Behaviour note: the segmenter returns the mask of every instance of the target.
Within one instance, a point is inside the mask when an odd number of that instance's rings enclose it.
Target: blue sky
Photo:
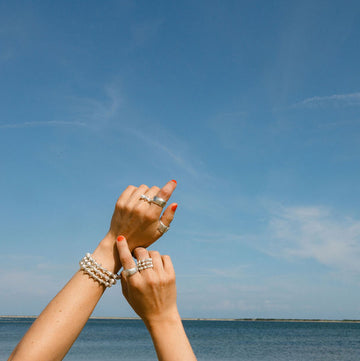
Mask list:
[[[107,231],[115,201],[128,184],[162,185],[171,178],[179,182],[172,199],[180,204],[170,232],[152,247],[172,256],[177,273],[179,308],[183,317],[267,317],[359,319],[360,233],[359,186],[360,96],[359,5],[357,1],[208,1],[130,1],[52,1],[16,1],[0,3],[0,241],[0,314],[37,314],[76,270],[85,252],[92,251]],[[107,292],[94,314],[98,316],[132,316],[132,312],[122,297],[119,287]]]

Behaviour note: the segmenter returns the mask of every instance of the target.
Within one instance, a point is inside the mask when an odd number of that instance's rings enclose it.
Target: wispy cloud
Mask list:
[[[16,122],[12,123],[0,123],[0,128],[17,129],[24,128],[47,127],[70,127],[87,128],[97,130],[101,127],[107,125],[110,120],[119,115],[119,110],[122,103],[122,99],[120,91],[114,87],[106,87],[104,90],[105,96],[101,98],[71,97],[67,97],[64,102],[63,107],[64,109],[68,108],[69,109],[68,113],[64,115],[64,120],[53,120]]]
[[[85,127],[88,125],[87,124],[83,122],[71,121],[59,121],[53,120],[55,121],[36,121],[30,122],[14,123],[0,124],[0,128],[23,128],[42,127],[44,126],[49,127],[56,127],[60,126],[75,127]]]
[[[74,114],[73,116],[85,123],[96,127],[104,125],[119,115],[119,112],[123,103],[123,99],[121,91],[117,87],[113,86],[108,86],[104,88],[105,97],[100,98],[72,97],[70,102],[74,104],[73,105],[72,110]]]
[[[311,108],[320,107],[332,106],[333,107],[359,106],[360,106],[360,91],[355,93],[341,94],[336,94],[328,96],[316,96],[305,99],[292,105],[291,108],[307,107]]]
[[[272,255],[290,258],[309,258],[314,259],[320,263],[337,270],[356,273],[360,273],[360,220],[356,220],[348,217],[340,217],[336,215],[329,209],[323,207],[313,206],[305,207],[280,207],[272,212],[267,231],[268,235],[267,240],[269,241],[265,247]]]
[[[194,154],[189,155],[188,144],[160,124],[157,124],[156,131],[144,121],[140,120],[133,121],[132,116],[129,117],[124,105],[125,101],[121,89],[117,84],[104,87],[102,96],[92,97],[83,97],[71,96],[65,97],[63,108],[68,110],[64,116],[64,120],[31,121],[8,123],[0,123],[0,129],[14,129],[44,127],[69,127],[86,128],[91,131],[98,132],[103,130],[110,131],[119,130],[131,137],[135,137],[143,144],[165,157],[167,156],[173,164],[182,169],[192,176],[197,178],[212,177],[203,171],[200,173],[199,169],[202,165],[200,160],[196,160]]]
[[[194,166],[183,157],[178,153],[180,152],[175,152],[165,145],[164,142],[161,142],[139,130],[138,129],[126,127],[124,130],[140,139],[143,142],[165,154],[175,162],[179,166],[185,170],[190,174],[197,177],[199,176],[199,173]]]

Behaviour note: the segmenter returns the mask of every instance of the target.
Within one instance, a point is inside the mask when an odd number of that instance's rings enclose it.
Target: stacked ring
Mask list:
[[[153,268],[153,265],[152,258],[147,258],[143,260],[138,260],[137,263],[137,267],[139,271],[141,271],[149,268]]]

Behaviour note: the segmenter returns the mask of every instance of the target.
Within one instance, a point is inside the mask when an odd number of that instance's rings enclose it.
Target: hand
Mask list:
[[[161,220],[165,226],[169,226],[174,217],[177,204],[175,203],[170,204],[161,215],[163,209],[158,205],[139,198],[144,194],[151,199],[156,195],[167,202],[175,189],[177,184],[175,180],[170,181],[161,189],[155,186],[149,188],[145,185],[141,185],[140,187],[128,186],[119,198],[116,204],[112,218],[109,232],[114,240],[120,234],[125,236],[129,241],[129,248],[132,250],[140,246],[147,247],[163,235],[158,229]]]
[[[134,310],[143,320],[147,324],[154,322],[166,321],[179,318],[176,303],[176,295],[175,272],[170,257],[165,255],[161,256],[157,251],[148,251],[143,248],[135,248],[134,253],[135,257],[139,260],[152,257],[153,267],[137,272],[131,276],[126,276],[123,271],[121,276],[122,291],[124,296]],[[117,247],[121,264],[123,265],[124,269],[130,269],[136,267],[136,265],[128,247],[127,241],[123,236],[119,236],[117,242]]]

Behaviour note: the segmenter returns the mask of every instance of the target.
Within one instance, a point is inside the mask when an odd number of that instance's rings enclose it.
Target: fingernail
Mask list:
[[[171,208],[173,212],[175,212],[178,206],[177,204],[174,204]]]
[[[125,239],[125,237],[121,235],[117,237],[117,241],[119,242]]]
[[[173,179],[172,182],[175,182],[173,183],[177,184],[177,181]]]

